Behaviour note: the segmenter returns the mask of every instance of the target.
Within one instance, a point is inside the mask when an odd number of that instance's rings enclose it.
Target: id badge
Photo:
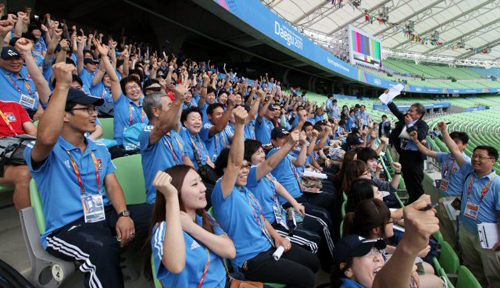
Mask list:
[[[36,103],[35,98],[25,94],[21,94],[20,103],[23,107],[31,109],[34,109]]]
[[[84,211],[84,215],[85,223],[93,223],[105,220],[105,215],[102,195],[82,195],[81,198]]]
[[[406,139],[401,139],[400,146],[401,149],[406,150],[406,149],[408,145],[408,140]]]
[[[479,205],[474,204],[470,202],[467,202],[466,207],[466,211],[465,209],[464,215],[474,220],[476,220],[478,215],[479,207]]]
[[[273,210],[276,220],[277,223],[284,227],[288,229],[287,225],[281,210],[281,205],[279,206],[276,205],[276,202],[273,206]]]
[[[441,181],[440,190],[444,192],[446,192],[448,188],[449,184],[449,181],[445,179],[442,179]]]
[[[266,226],[265,227],[265,223],[266,222],[262,221],[262,226],[260,228],[261,230],[271,243],[274,248],[274,245],[275,247],[274,242]]]

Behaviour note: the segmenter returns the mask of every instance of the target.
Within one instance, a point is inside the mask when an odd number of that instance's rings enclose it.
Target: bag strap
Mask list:
[[[200,169],[203,165],[201,161],[197,152],[198,151],[192,151],[195,153],[193,153],[195,157],[195,160],[199,168]],[[194,141],[191,142],[195,145],[197,145],[194,142]]]
[[[202,277],[200,282],[198,286],[198,288],[201,288],[202,287],[207,274],[210,263],[210,252],[208,248],[207,249],[208,259],[207,266],[206,266]]]

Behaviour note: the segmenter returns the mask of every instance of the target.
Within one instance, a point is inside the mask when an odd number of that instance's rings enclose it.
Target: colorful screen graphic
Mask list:
[[[352,64],[360,63],[361,64],[373,66],[377,68],[381,67],[382,63],[381,49],[381,45],[379,40],[356,28],[352,26],[349,26],[350,50],[350,58]]]

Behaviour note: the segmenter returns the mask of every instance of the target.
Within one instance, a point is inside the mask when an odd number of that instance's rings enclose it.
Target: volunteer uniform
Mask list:
[[[145,113],[143,109],[143,103],[144,97],[141,97],[139,106],[123,94],[114,104],[114,140],[116,140],[119,145],[123,145],[123,134],[126,129],[131,126],[138,123],[142,123],[149,124],[148,118]]]

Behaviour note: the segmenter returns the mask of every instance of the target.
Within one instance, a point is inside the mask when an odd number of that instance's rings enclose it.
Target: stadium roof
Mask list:
[[[299,30],[317,42],[324,45],[334,47],[342,40],[343,28],[350,24],[376,37],[381,41],[383,48],[397,52],[422,54],[426,56],[433,56],[460,59],[464,61],[477,60],[500,62],[500,22],[497,17],[500,13],[500,0],[362,0],[358,10],[350,5],[350,0],[344,0],[341,8],[331,3],[341,1],[321,0],[260,0],[264,4]],[[371,24],[365,20],[365,14],[362,10],[366,9],[373,15],[377,15],[382,12],[383,6],[388,8],[389,22],[401,23],[401,27],[405,26],[410,20],[414,22],[414,33],[422,37],[430,37],[434,31],[439,31],[439,41],[446,43],[456,43],[464,39],[465,46],[480,50],[489,49],[490,53],[484,54],[464,49],[453,50],[446,45],[440,46],[425,45],[411,41],[404,35],[402,28],[391,27],[377,22]]]

